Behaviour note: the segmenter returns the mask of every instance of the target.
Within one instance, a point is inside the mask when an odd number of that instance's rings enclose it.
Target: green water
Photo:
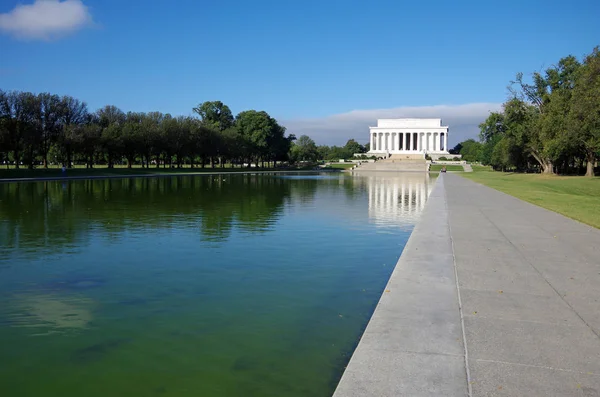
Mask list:
[[[4,397],[57,396],[331,396],[421,211],[432,182],[424,175],[354,177],[342,174],[288,175],[229,175],[0,184],[0,395]]]

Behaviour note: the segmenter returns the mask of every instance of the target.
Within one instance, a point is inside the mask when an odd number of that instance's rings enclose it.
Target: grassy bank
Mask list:
[[[313,170],[315,167],[281,168],[233,168],[229,167],[221,168],[217,167],[213,168],[209,167],[205,168],[192,168],[188,167],[182,168],[152,168],[131,167],[133,168],[119,167],[115,168],[99,167],[88,169],[81,167],[68,169],[66,173],[66,177],[89,177],[116,176],[141,175],[155,175],[205,173],[228,172],[226,173],[269,171],[288,171]],[[59,178],[63,176],[60,168],[50,168],[49,169],[37,168],[32,170],[26,169],[0,169],[0,179],[49,178]]]
[[[340,169],[345,170],[343,169],[348,169],[352,168],[355,164],[351,163],[339,163],[335,164],[331,164],[325,167],[325,168],[336,169]]]
[[[536,174],[524,174],[493,172],[489,168],[473,166],[474,173],[463,173],[461,176],[511,195],[523,200],[553,211],[600,229],[600,177],[592,178],[572,176],[548,176]]]
[[[463,166],[459,165],[446,165],[446,170],[452,172],[463,172],[464,170]],[[430,172],[439,172],[444,166],[445,165],[437,164],[432,164],[430,167]]]

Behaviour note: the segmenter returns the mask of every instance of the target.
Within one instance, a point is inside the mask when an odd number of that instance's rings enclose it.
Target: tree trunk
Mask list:
[[[67,168],[72,168],[72,155],[71,150],[72,149],[68,148],[67,153]]]
[[[547,160],[542,163],[543,174],[554,174],[553,165],[551,161],[549,160]]]
[[[20,154],[18,150],[14,150],[13,152],[13,156],[15,163],[15,169],[19,169],[20,167],[19,163],[20,161]]]
[[[595,161],[595,157],[593,152],[588,151],[587,156],[587,161],[586,172],[585,176],[588,177],[594,177],[595,175],[594,169]]]
[[[532,155],[540,165],[542,169],[542,173],[547,174],[553,174],[553,168],[552,163],[551,161],[547,159],[543,159],[536,153],[532,151],[531,152]]]

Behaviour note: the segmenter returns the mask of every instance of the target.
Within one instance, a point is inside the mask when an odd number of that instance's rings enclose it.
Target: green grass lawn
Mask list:
[[[229,166],[224,168],[217,167],[213,168],[209,167],[203,168],[190,168],[189,166],[182,168],[145,168],[137,167],[129,168],[120,166],[110,169],[105,166],[98,166],[92,169],[78,166],[67,170],[66,177],[105,176],[149,175],[152,174],[174,174],[224,172],[243,172],[266,171],[277,171],[313,169],[315,167],[303,168],[302,167],[296,168],[243,168],[237,167],[233,168]],[[30,170],[25,168],[17,169],[12,168],[8,169],[4,168],[0,169],[0,179],[34,178],[55,177],[62,177],[61,169],[56,167],[47,169],[37,168]]]
[[[592,178],[573,176],[548,176],[536,174],[525,174],[494,172],[490,168],[481,166],[473,166],[474,173],[463,173],[461,176],[511,195],[523,200],[553,211],[600,229],[600,177]]]
[[[347,169],[351,168],[356,164],[350,163],[340,163],[336,164],[331,164],[324,168],[342,169]]]
[[[446,165],[446,169],[447,171],[458,172],[463,172],[464,170],[463,166],[459,165]],[[445,165],[436,164],[432,164],[430,168],[430,172],[439,172],[444,166]]]

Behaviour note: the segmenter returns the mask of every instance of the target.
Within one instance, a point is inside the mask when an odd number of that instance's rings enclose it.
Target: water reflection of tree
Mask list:
[[[270,230],[282,213],[285,202],[290,200],[292,194],[302,198],[312,200],[317,188],[317,181],[292,180],[270,176],[246,174],[242,175],[184,176],[165,178],[140,178],[73,181],[69,183],[55,182],[0,184],[0,254],[16,247],[24,251],[30,250],[39,254],[39,250],[56,251],[85,244],[97,229],[103,236],[116,238],[125,230],[139,230],[148,231],[180,227],[197,228],[204,240],[221,241],[228,238],[233,228],[247,232],[258,233]]]

